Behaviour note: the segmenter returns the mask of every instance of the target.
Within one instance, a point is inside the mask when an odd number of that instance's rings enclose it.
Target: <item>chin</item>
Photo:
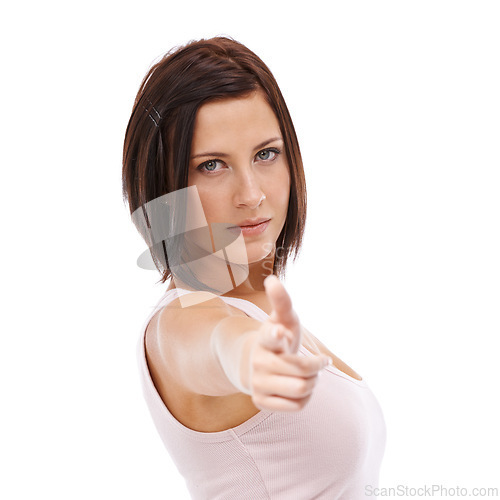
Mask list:
[[[268,241],[266,242],[256,242],[248,243],[246,247],[247,253],[248,264],[252,264],[260,262],[267,258],[272,252],[276,244]]]

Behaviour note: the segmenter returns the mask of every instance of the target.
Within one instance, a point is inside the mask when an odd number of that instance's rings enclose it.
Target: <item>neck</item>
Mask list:
[[[248,267],[249,273],[247,278],[240,284],[230,291],[223,295],[246,295],[261,292],[265,292],[264,283],[265,278],[271,274],[272,274],[274,259],[274,254],[272,254],[258,262],[249,264]]]
[[[270,254],[260,261],[248,264],[248,274],[247,278],[229,291],[223,294],[226,296],[241,296],[265,292],[264,283],[265,278],[272,273],[275,255],[274,249]],[[189,289],[190,287],[185,285],[181,280],[177,279],[175,281],[171,278],[167,290],[178,287],[179,288],[185,288]]]

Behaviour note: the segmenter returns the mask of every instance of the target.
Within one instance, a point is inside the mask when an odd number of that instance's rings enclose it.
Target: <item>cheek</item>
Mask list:
[[[213,222],[218,220],[222,214],[223,208],[222,196],[212,187],[211,189],[205,189],[201,186],[197,186],[199,196],[205,217],[208,222]]]

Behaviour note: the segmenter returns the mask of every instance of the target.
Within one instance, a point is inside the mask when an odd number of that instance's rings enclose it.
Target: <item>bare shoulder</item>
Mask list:
[[[218,296],[211,294],[207,296],[205,292],[193,292],[173,300],[161,309],[152,319],[146,333],[146,353],[149,365],[156,383],[160,386],[171,386],[176,383],[180,390],[201,394],[207,394],[206,380],[211,380],[214,388],[214,395],[222,393],[221,384],[227,383],[225,379],[221,378],[220,368],[212,351],[211,338],[214,330],[220,321],[229,317],[239,317],[249,319],[243,312],[227,304]]]
[[[152,349],[155,345],[164,355],[182,345],[186,346],[197,337],[207,335],[212,332],[217,323],[228,316],[246,316],[243,312],[229,305],[216,295],[206,292],[193,292],[176,298],[163,307],[153,318],[150,324],[148,344]]]
[[[209,329],[226,316],[247,316],[242,311],[229,305],[218,296],[209,292],[205,292],[199,291],[186,294],[173,300],[162,309],[159,313],[157,326],[159,331],[165,334],[174,331],[181,331],[187,334],[193,327],[198,332],[200,327],[205,327]]]

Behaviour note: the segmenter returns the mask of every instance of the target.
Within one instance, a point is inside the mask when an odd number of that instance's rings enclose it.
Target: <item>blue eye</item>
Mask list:
[[[275,148],[266,148],[268,149],[261,150],[257,155],[260,159],[264,161],[271,160],[271,161],[275,159],[281,152],[281,151]],[[269,156],[271,152],[275,155],[271,158]]]
[[[210,160],[208,161],[203,163],[197,167],[198,170],[208,172],[215,172],[216,167],[219,162],[219,160]]]
[[[212,160],[211,160],[204,165],[207,170],[210,171],[215,170],[217,162]]]

